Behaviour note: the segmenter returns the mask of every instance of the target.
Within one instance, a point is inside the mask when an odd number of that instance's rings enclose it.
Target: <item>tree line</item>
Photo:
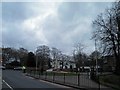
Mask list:
[[[68,61],[74,61],[76,63],[76,67],[79,68],[81,67],[79,66],[84,66],[85,62],[87,63],[89,57],[90,58],[94,58],[95,61],[95,55],[94,53],[96,52],[91,53],[91,55],[88,55],[85,53],[81,51],[83,50],[79,49],[75,49],[78,48],[82,48],[82,47],[79,43],[75,48],[73,52],[73,55],[71,56],[67,55],[62,53],[62,51],[54,47],[50,48],[49,46],[44,45],[38,46],[35,52],[30,52],[26,49],[22,48],[17,49],[8,47],[4,48],[2,48],[2,54],[3,64],[6,64],[6,62],[10,61],[11,58],[14,59],[14,63],[18,61],[16,60],[20,60],[20,64],[18,65],[29,67],[36,67],[36,64],[38,68],[42,68],[47,69],[52,68],[51,63],[51,61],[57,62],[55,61],[61,60],[61,63],[60,63],[63,69],[63,62]],[[57,64],[55,63],[54,62],[54,67],[57,68]],[[90,63],[86,64],[89,65],[89,64]],[[15,64],[10,64],[13,65]]]

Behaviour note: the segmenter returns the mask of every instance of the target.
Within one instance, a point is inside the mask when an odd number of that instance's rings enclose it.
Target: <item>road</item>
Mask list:
[[[60,89],[61,90],[61,89],[66,90],[64,89],[69,89],[74,90],[72,88],[65,86],[57,84],[54,84],[46,81],[40,80],[35,79],[27,76],[24,76],[26,75],[21,72],[22,71],[9,70],[3,70],[2,73],[3,74],[2,77],[2,82],[3,82],[2,86],[3,90],[6,88],[9,90],[23,89],[21,90],[25,89],[29,89],[27,90],[33,89],[31,90],[35,89],[33,90],[38,89],[44,89],[42,88],[46,89],[48,88],[51,89],[49,88],[56,90],[56,89]]]
[[[2,89],[2,69],[0,69],[0,90]]]

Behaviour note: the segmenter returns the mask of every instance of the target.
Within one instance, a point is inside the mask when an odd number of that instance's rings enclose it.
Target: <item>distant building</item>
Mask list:
[[[66,60],[65,61],[61,60],[52,60],[51,63],[52,68],[55,70],[61,70],[68,69],[73,68],[71,69],[76,68],[76,63],[74,61],[70,61]]]

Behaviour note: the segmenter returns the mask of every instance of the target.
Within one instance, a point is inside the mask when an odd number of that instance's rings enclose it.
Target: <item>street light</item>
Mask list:
[[[35,52],[36,54],[36,75],[37,73],[37,69],[38,59],[37,52]]]
[[[95,38],[95,49],[96,55],[95,53],[96,58],[95,56],[96,62],[96,76],[98,73],[98,67],[97,62],[98,64],[98,59],[97,46],[97,40]]]

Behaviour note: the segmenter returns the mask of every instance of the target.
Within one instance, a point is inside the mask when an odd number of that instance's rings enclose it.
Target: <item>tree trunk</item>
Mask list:
[[[117,32],[118,36],[117,44],[118,48],[117,46],[118,50],[117,48],[118,51],[118,54],[116,58],[116,66],[115,73],[119,75],[120,75],[120,15],[117,15],[116,19],[117,17],[118,30],[118,34]],[[120,7],[118,6],[118,14],[120,12],[120,10],[119,12]],[[120,1],[119,0],[118,4],[119,6]]]

